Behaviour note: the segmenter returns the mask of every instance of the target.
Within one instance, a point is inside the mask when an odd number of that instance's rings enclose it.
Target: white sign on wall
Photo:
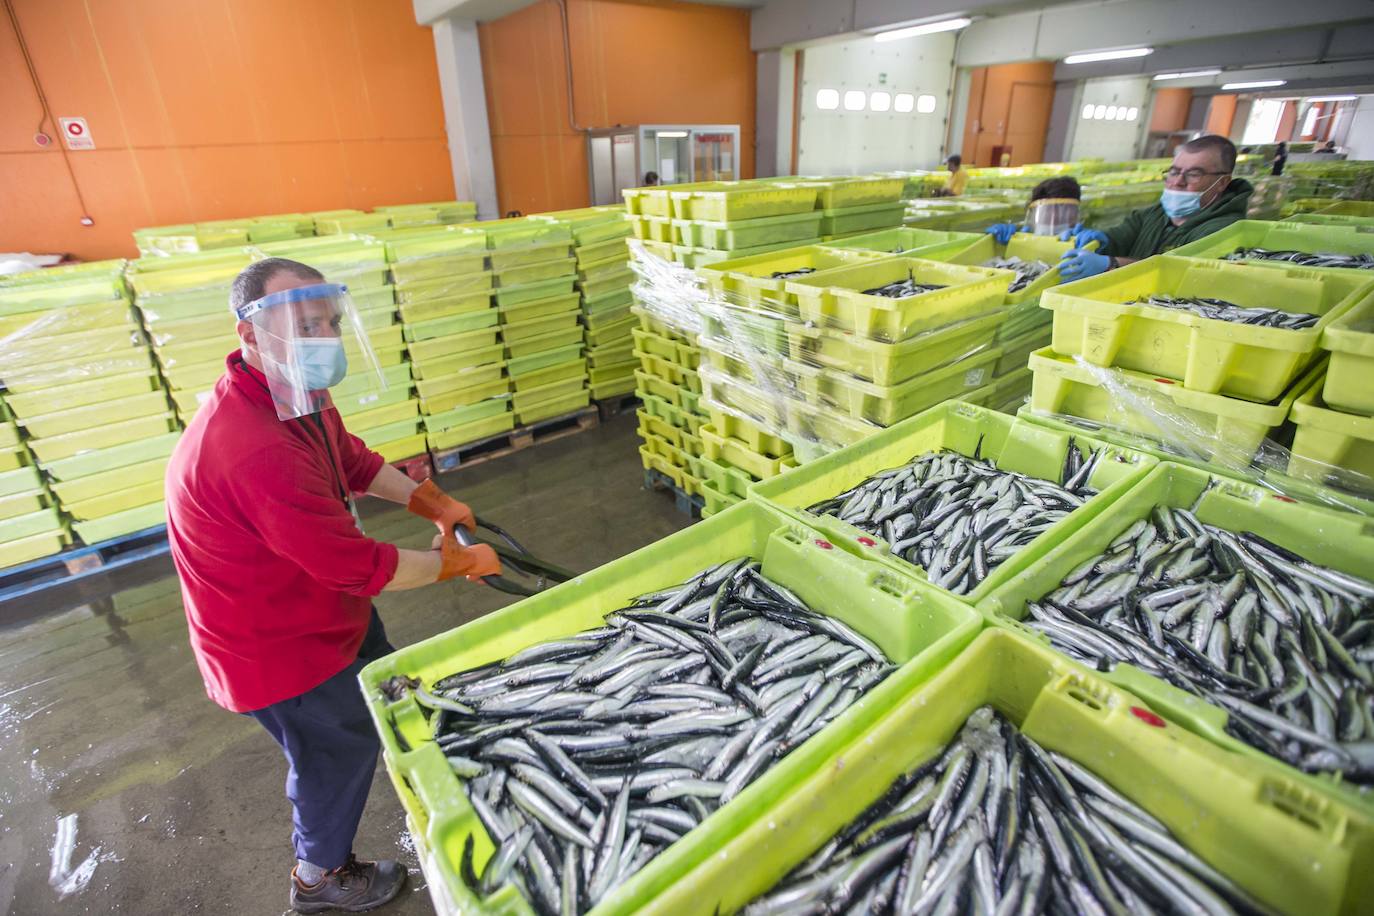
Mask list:
[[[58,118],[61,132],[68,149],[73,150],[94,150],[95,145],[85,118],[80,117]]]

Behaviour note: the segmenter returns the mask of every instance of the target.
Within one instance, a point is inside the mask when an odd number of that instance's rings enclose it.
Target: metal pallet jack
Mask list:
[[[574,578],[577,574],[554,564],[538,559],[502,528],[481,518],[475,518],[477,527],[492,532],[500,541],[479,539],[460,524],[454,526],[455,536],[461,545],[469,547],[479,543],[486,543],[495,550],[505,571],[513,569],[534,580],[533,584],[510,578],[503,574],[481,577],[485,584],[500,591],[521,597],[530,597],[558,584]]]

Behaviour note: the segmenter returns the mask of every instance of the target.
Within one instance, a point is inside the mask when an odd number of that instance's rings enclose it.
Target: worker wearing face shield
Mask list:
[[[354,857],[352,843],[374,775],[379,743],[356,679],[363,665],[393,651],[371,599],[381,591],[409,589],[461,576],[474,580],[501,572],[496,555],[488,545],[460,546],[453,526],[476,527],[472,510],[428,481],[418,485],[346,431],[329,391],[348,377],[347,396],[369,404],[383,388],[382,376],[347,290],[302,263],[274,258],[253,263],[234,280],[229,298],[242,348],[228,355],[224,374],[179,441],[167,469],[168,540],[181,583],[191,642],[208,694],[219,706],[254,717],[280,746],[288,762],[286,792],[293,806],[295,865],[291,876],[290,905],[299,912],[359,911],[381,905],[399,894],[407,873],[396,861],[367,862]],[[407,550],[366,536],[354,506],[354,496],[365,492],[401,504],[438,527],[432,550]]]
[[[1061,236],[1068,232],[1080,231],[1083,227],[1079,221],[1081,194],[1081,188],[1077,180],[1070,176],[1057,176],[1040,182],[1032,191],[1023,222],[1017,223],[1012,222],[995,224],[986,230],[999,244],[1006,245],[1016,233],[1028,233],[1038,235]]]
[[[1159,203],[1132,211],[1122,223],[1105,231],[1086,229],[1065,235],[1076,246],[1062,256],[1060,267],[1064,281],[1081,279],[1161,253],[1212,234],[1245,217],[1253,187],[1245,180],[1232,177],[1238,151],[1230,141],[1218,135],[1206,135],[1178,146],[1171,167],[1164,174],[1165,185]],[[1097,242],[1096,250],[1089,250],[1088,242]]]

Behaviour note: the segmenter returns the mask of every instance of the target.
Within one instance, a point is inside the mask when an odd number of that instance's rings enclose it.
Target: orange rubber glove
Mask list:
[[[476,524],[473,512],[467,505],[447,495],[431,479],[424,482],[413,491],[407,505],[407,510],[413,514],[435,522],[441,534],[447,536],[452,534],[452,525],[456,523],[461,524],[469,530],[475,532]]]
[[[477,544],[470,547],[463,547],[452,534],[442,538],[440,546],[441,570],[436,581],[443,581],[463,575],[471,581],[480,581],[481,576],[501,574],[501,567],[499,559],[493,548],[486,544]]]

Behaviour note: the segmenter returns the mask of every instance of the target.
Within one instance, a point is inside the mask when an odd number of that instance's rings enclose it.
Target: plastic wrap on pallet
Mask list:
[[[1226,437],[1226,429],[1199,422],[1192,414],[1179,408],[1174,400],[1151,389],[1130,384],[1123,370],[1093,365],[1080,356],[1073,359],[1077,366],[1091,375],[1094,384],[1106,392],[1112,410],[1100,421],[1027,407],[1027,411],[1036,416],[1095,432],[1106,432],[1126,445],[1164,453],[1252,482],[1282,496],[1362,514],[1374,514],[1374,478],[1350,469],[1328,464],[1317,467],[1308,479],[1296,479],[1287,473],[1293,453],[1275,439],[1265,438],[1254,451],[1238,447]],[[1156,435],[1146,435],[1137,431],[1142,425],[1155,429]],[[1309,458],[1303,459],[1310,470],[1314,462]],[[1312,478],[1321,478],[1322,485],[1313,484]]]
[[[710,288],[693,270],[653,254],[638,240],[629,241],[637,280],[631,289],[641,309],[672,330],[694,340],[704,356],[698,371],[702,386],[702,403],[707,407],[746,421],[771,435],[784,439],[808,460],[857,442],[884,427],[830,402],[802,382],[807,370],[831,370],[835,368],[817,360],[808,348],[788,346],[789,336],[814,327],[776,304]],[[923,372],[945,368],[995,349],[995,330],[982,315],[923,330],[899,344],[920,351],[922,342],[983,323],[987,333],[966,341],[959,341],[933,365],[921,367]],[[874,384],[854,375],[855,385]]]

